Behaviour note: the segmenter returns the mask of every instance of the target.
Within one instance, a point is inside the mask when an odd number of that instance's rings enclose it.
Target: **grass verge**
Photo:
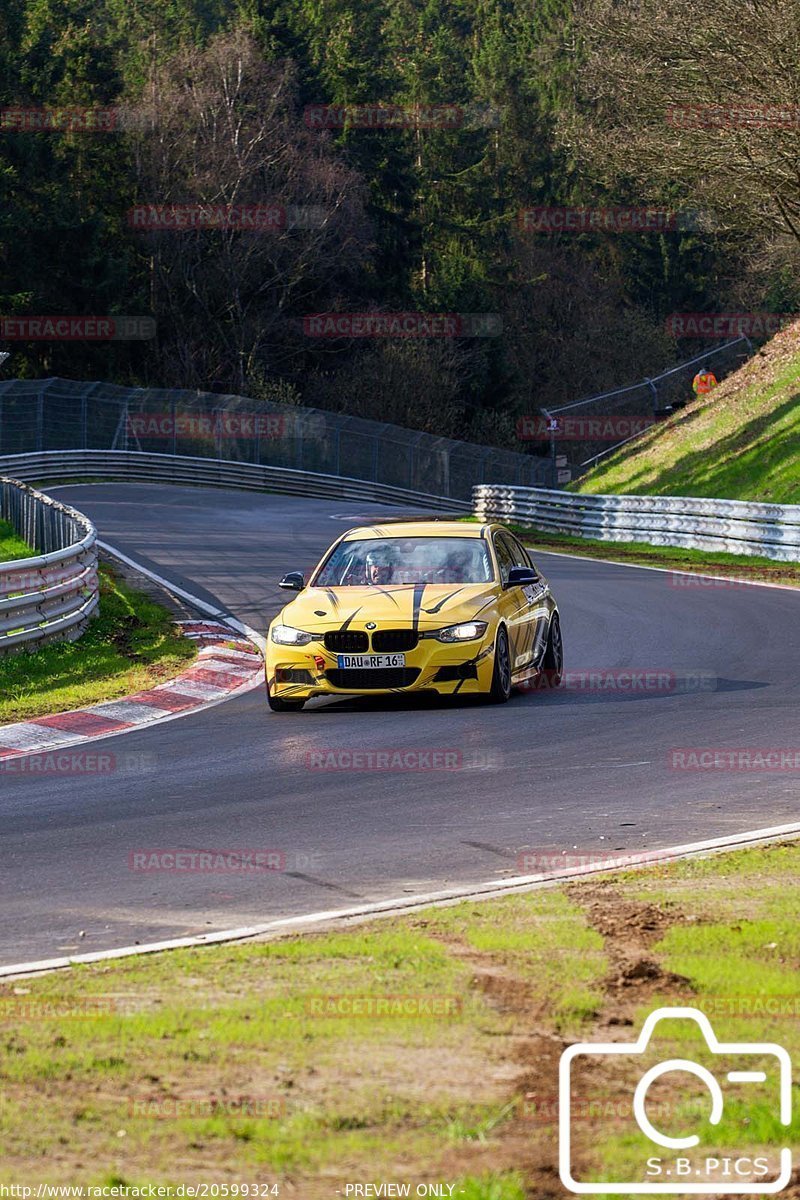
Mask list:
[[[158,603],[123,583],[108,566],[100,568],[100,612],[79,641],[55,643],[34,651],[0,656],[0,724],[65,711],[141,691],[178,674],[196,655],[196,646],[179,633],[169,612]]]
[[[648,1012],[663,1004],[690,1004],[706,1012],[722,1041],[779,1041],[790,1053],[800,1051],[796,982],[800,956],[800,846],[792,843],[586,880],[571,885],[266,943],[191,950],[86,966],[65,973],[0,985],[0,1141],[3,1146],[0,1182],[179,1184],[261,1181],[308,1200],[347,1195],[346,1184],[408,1183],[413,1196],[420,1182],[444,1184],[469,1200],[546,1200],[567,1197],[556,1168],[558,1059],[573,1040],[631,1042]],[[574,1162],[582,1178],[605,1179],[641,1171],[645,1146],[629,1115],[634,1076],[596,1067],[577,1075]],[[723,1122],[712,1134],[711,1151],[769,1152],[800,1132],[781,1129],[766,1098],[750,1101],[741,1084],[726,1086],[730,1097]],[[657,1123],[674,1135],[697,1110],[698,1094],[679,1090],[673,1082],[655,1095]],[[674,1056],[702,1054],[690,1030],[675,1026],[662,1031],[661,1047]]]
[[[33,556],[37,553],[22,539],[16,534],[11,524],[4,520],[0,519],[0,563],[15,561]]]
[[[750,360],[715,389],[604,460],[574,485],[577,491],[596,494],[615,493],[697,496],[791,504],[800,502],[800,456],[796,453],[800,435],[800,321],[777,334]]]

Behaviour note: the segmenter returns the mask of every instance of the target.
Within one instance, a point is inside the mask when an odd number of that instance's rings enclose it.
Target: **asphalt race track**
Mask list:
[[[541,553],[537,558],[560,602],[568,670],[624,668],[675,673],[676,687],[621,696],[604,688],[518,695],[505,707],[427,700],[314,701],[299,715],[271,715],[260,689],[194,716],[94,744],[118,756],[118,770],[105,776],[42,777],[0,774],[0,965],[233,927],[516,874],[521,851],[604,853],[650,849],[790,822],[800,813],[798,772],[675,770],[668,755],[673,747],[798,747],[800,595],[767,587],[676,586],[670,574]],[[50,489],[92,517],[107,542],[263,631],[282,601],[276,580],[288,569],[308,569],[343,528],[401,510],[279,496],[143,485],[100,484]],[[150,849],[274,849],[286,855],[286,870],[235,874],[148,874],[129,869],[130,853]],[[459,768],[434,772],[324,771],[307,766],[309,751],[328,749],[445,749],[461,752]]]

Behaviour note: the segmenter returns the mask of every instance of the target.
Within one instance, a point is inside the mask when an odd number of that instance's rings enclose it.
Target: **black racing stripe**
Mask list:
[[[334,609],[338,609],[339,605],[338,599],[332,589],[328,588],[325,588],[326,595],[327,595]]]
[[[464,587],[459,587],[454,591],[445,596],[432,607],[422,610],[429,614],[433,614],[438,613],[443,606],[445,604],[462,590],[464,590]]]
[[[418,632],[421,604],[427,584],[424,583],[420,584],[415,584],[413,594],[412,629],[416,635]]]
[[[343,624],[339,627],[339,631],[343,631],[347,630],[350,624],[354,618],[361,610],[361,606],[360,606],[350,614],[345,620]]]
[[[383,595],[388,596],[395,605],[397,607],[399,607],[398,603],[395,599],[391,592],[377,585],[366,585],[372,587],[376,591]]]
[[[488,647],[481,651],[477,652],[472,658],[467,660],[463,665],[466,666],[476,666],[488,654],[492,647]],[[467,681],[465,676],[458,681],[453,693],[454,695],[459,691],[466,681]]]

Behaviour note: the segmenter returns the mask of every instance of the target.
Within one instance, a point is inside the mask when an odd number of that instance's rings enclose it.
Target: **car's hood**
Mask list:
[[[408,628],[416,625],[422,628],[438,628],[472,619],[495,598],[497,585],[484,583],[475,585],[441,584],[393,585],[378,587],[307,588],[282,611],[281,622],[306,630],[336,629],[347,623],[348,627],[363,628],[366,621],[374,621],[379,628]]]

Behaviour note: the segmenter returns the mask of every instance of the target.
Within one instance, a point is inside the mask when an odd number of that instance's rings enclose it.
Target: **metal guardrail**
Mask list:
[[[403,505],[460,513],[469,513],[471,503],[364,480],[284,468],[231,461],[129,451],[89,450],[70,451],[65,450],[0,457],[0,471],[12,470],[17,478],[40,482],[53,482],[87,477],[118,480],[212,486],[260,491],[276,491],[286,494]]]
[[[79,512],[35,490],[19,479],[0,477],[0,516],[11,523],[18,535],[40,553],[34,556],[0,564],[0,654],[35,643],[78,639],[99,604],[96,531],[92,523]]]
[[[743,555],[758,555],[782,562],[800,562],[800,505],[782,505],[701,498],[622,495],[581,495],[547,489],[478,485],[473,490],[474,513],[482,520],[498,520],[607,541],[637,541],[659,546],[672,546],[723,551]]]

